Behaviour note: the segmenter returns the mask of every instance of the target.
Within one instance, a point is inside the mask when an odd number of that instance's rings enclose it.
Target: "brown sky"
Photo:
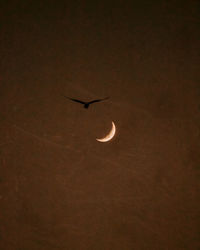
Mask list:
[[[200,154],[199,150],[200,130],[199,44],[200,2],[195,0],[191,1],[130,1],[116,1],[112,4],[101,1],[69,1],[56,3],[52,1],[20,1],[4,1],[0,7],[0,195],[0,249],[5,250],[137,250],[143,249],[164,250],[199,249],[198,228],[198,202]],[[62,95],[88,100],[110,96],[109,101],[93,104],[87,111],[79,104],[65,99]],[[95,139],[103,136],[110,130],[112,120],[116,123],[117,131],[115,138],[110,143],[99,143]]]

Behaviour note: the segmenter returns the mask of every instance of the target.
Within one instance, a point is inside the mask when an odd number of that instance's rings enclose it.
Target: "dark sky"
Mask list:
[[[198,231],[198,202],[200,154],[200,105],[199,64],[200,39],[199,27],[200,2],[196,0],[186,1],[115,1],[111,3],[100,1],[36,1],[22,1],[3,1],[0,5],[0,189],[0,248],[4,250],[113,250],[168,249],[173,250],[184,249],[197,250],[199,246]],[[65,99],[62,95],[88,100],[110,96],[109,101],[93,104],[87,111],[79,104]],[[116,122],[117,132],[115,138],[107,143],[100,143],[95,140],[105,135],[111,127],[111,121]]]

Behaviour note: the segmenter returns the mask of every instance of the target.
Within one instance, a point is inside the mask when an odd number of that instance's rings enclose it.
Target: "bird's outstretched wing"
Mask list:
[[[72,98],[65,96],[64,97],[71,100],[82,104],[87,104],[85,102],[77,99]]]
[[[103,99],[99,99],[93,100],[89,102],[88,103],[88,104],[92,104],[93,103],[102,101],[108,99],[110,97],[107,97]]]

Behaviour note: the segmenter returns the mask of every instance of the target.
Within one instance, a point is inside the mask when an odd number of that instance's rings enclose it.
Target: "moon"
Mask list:
[[[109,133],[107,133],[109,134],[104,137],[100,139],[96,139],[97,141],[102,142],[107,142],[111,140],[115,135],[116,131],[116,127],[113,121],[112,122],[112,127]]]

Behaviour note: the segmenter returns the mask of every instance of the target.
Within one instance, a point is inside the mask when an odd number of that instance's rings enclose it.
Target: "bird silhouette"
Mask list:
[[[84,108],[88,109],[90,104],[91,104],[105,100],[109,98],[109,97],[104,98],[102,99],[98,99],[87,102],[86,102],[76,99],[65,96],[64,97],[73,101],[76,102],[80,103],[84,105]]]

